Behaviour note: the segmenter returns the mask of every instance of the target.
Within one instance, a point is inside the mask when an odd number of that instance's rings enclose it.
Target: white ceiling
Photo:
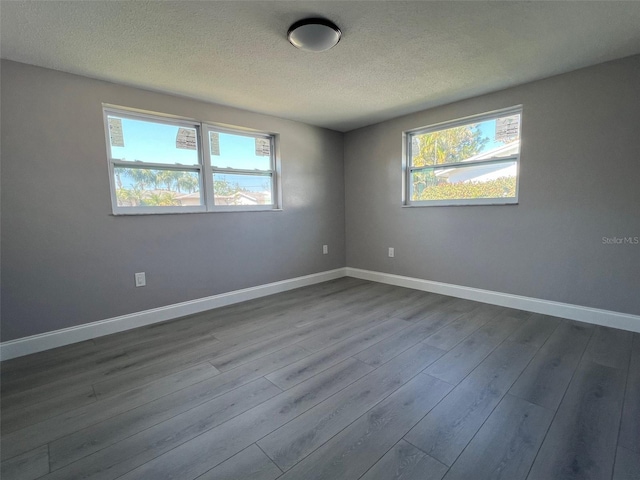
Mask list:
[[[640,1],[571,2],[335,1],[317,2],[293,1],[190,1],[168,2],[146,1],[29,1],[1,1],[1,50],[2,58],[159,91],[168,92],[345,131],[404,114],[640,52]],[[338,46],[325,53],[309,53],[295,49],[284,38],[289,24],[308,16],[323,16],[335,21],[344,33]]]

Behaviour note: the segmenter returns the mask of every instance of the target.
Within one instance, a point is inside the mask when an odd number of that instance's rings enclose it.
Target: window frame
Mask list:
[[[506,108],[460,118],[450,121],[441,122],[424,127],[407,130],[403,132],[402,173],[402,203],[404,207],[456,206],[493,205],[517,205],[519,201],[520,161],[522,142],[520,145],[517,154],[504,157],[444,164],[419,167],[412,167],[412,137],[419,135],[441,131],[457,127],[518,114],[520,115],[519,119],[520,143],[522,139],[522,128],[523,108],[522,104]],[[412,200],[412,183],[411,178],[413,172],[423,170],[443,170],[449,168],[456,168],[512,162],[516,162],[516,186],[515,197],[472,198],[470,199]]]
[[[205,169],[209,169],[206,175],[205,182],[209,183],[208,191],[211,192],[210,199],[210,204],[208,204],[208,211],[215,211],[219,212],[232,211],[252,211],[273,210],[278,208],[278,172],[276,158],[276,135],[242,129],[234,128],[207,123],[203,123],[203,149]],[[247,169],[226,168],[214,167],[211,161],[211,155],[209,137],[209,132],[226,133],[241,136],[245,136],[253,138],[265,138],[270,140],[270,170],[265,170],[255,169],[251,170]],[[215,205],[213,178],[214,173],[219,173],[235,175],[261,175],[266,172],[270,175],[272,204],[263,205]]]
[[[113,215],[148,215],[186,213],[203,213],[257,211],[281,211],[280,201],[281,195],[279,177],[280,173],[277,134],[240,127],[223,125],[160,113],[143,111],[126,107],[102,104],[111,201]],[[108,119],[109,116],[196,129],[198,163],[193,165],[167,164],[143,161],[135,162],[113,158]],[[201,204],[184,206],[118,206],[115,179],[115,167],[137,168],[145,168],[163,170],[189,171],[198,173]],[[211,163],[209,139],[209,131],[222,132],[242,136],[268,138],[270,142],[270,170],[215,169]],[[268,172],[271,179],[271,203],[266,205],[215,205],[214,198],[213,175],[215,171],[232,174],[256,174],[256,172]]]

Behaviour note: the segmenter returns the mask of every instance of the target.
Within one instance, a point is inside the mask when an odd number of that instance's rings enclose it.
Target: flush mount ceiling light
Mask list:
[[[335,46],[340,41],[341,35],[341,31],[336,25],[328,20],[320,18],[309,18],[298,21],[292,24],[288,31],[287,36],[290,43],[296,47],[302,50],[314,52],[320,52],[328,50]]]

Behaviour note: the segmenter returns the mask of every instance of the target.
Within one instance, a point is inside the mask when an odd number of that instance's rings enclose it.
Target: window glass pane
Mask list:
[[[452,168],[428,168],[411,172],[411,201],[450,200],[486,198],[516,198],[517,166],[517,161],[504,161],[500,162],[470,166],[464,166]]]
[[[199,173],[191,171],[165,170],[154,169],[114,167],[114,181],[116,189],[117,206],[133,207],[138,206],[186,206],[201,205]]]
[[[271,145],[270,138],[264,137],[248,136],[222,132],[209,131],[208,139],[210,143],[211,161],[212,166],[219,168],[227,168],[251,170],[271,170]]]
[[[198,138],[196,129],[188,127],[120,117],[108,114],[108,124],[112,158],[119,160],[149,162],[164,164],[196,165],[199,163],[198,156]]]
[[[214,173],[213,177],[214,183],[214,203],[217,205],[272,205],[272,183],[270,175],[243,175],[219,173]]]
[[[520,113],[482,121],[422,134],[411,135],[411,166],[424,166],[508,157],[519,154],[520,148]]]

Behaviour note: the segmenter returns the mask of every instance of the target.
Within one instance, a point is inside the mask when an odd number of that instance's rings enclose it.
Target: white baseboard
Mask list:
[[[243,289],[134,313],[40,334],[0,343],[0,359],[5,360],[30,354],[135,328],[198,313],[212,309],[294,289],[343,277],[345,276],[345,267],[337,269]]]
[[[617,328],[640,333],[640,316],[533,298],[391,274],[348,267],[332,270],[258,286],[134,313],[81,325],[0,343],[0,360],[6,360],[151,324],[178,318],[233,304],[347,276],[466,299],[595,324]]]
[[[346,275],[351,277],[420,290],[491,304],[574,320],[636,332],[640,332],[640,316],[552,301],[450,284],[379,272],[346,267]]]

